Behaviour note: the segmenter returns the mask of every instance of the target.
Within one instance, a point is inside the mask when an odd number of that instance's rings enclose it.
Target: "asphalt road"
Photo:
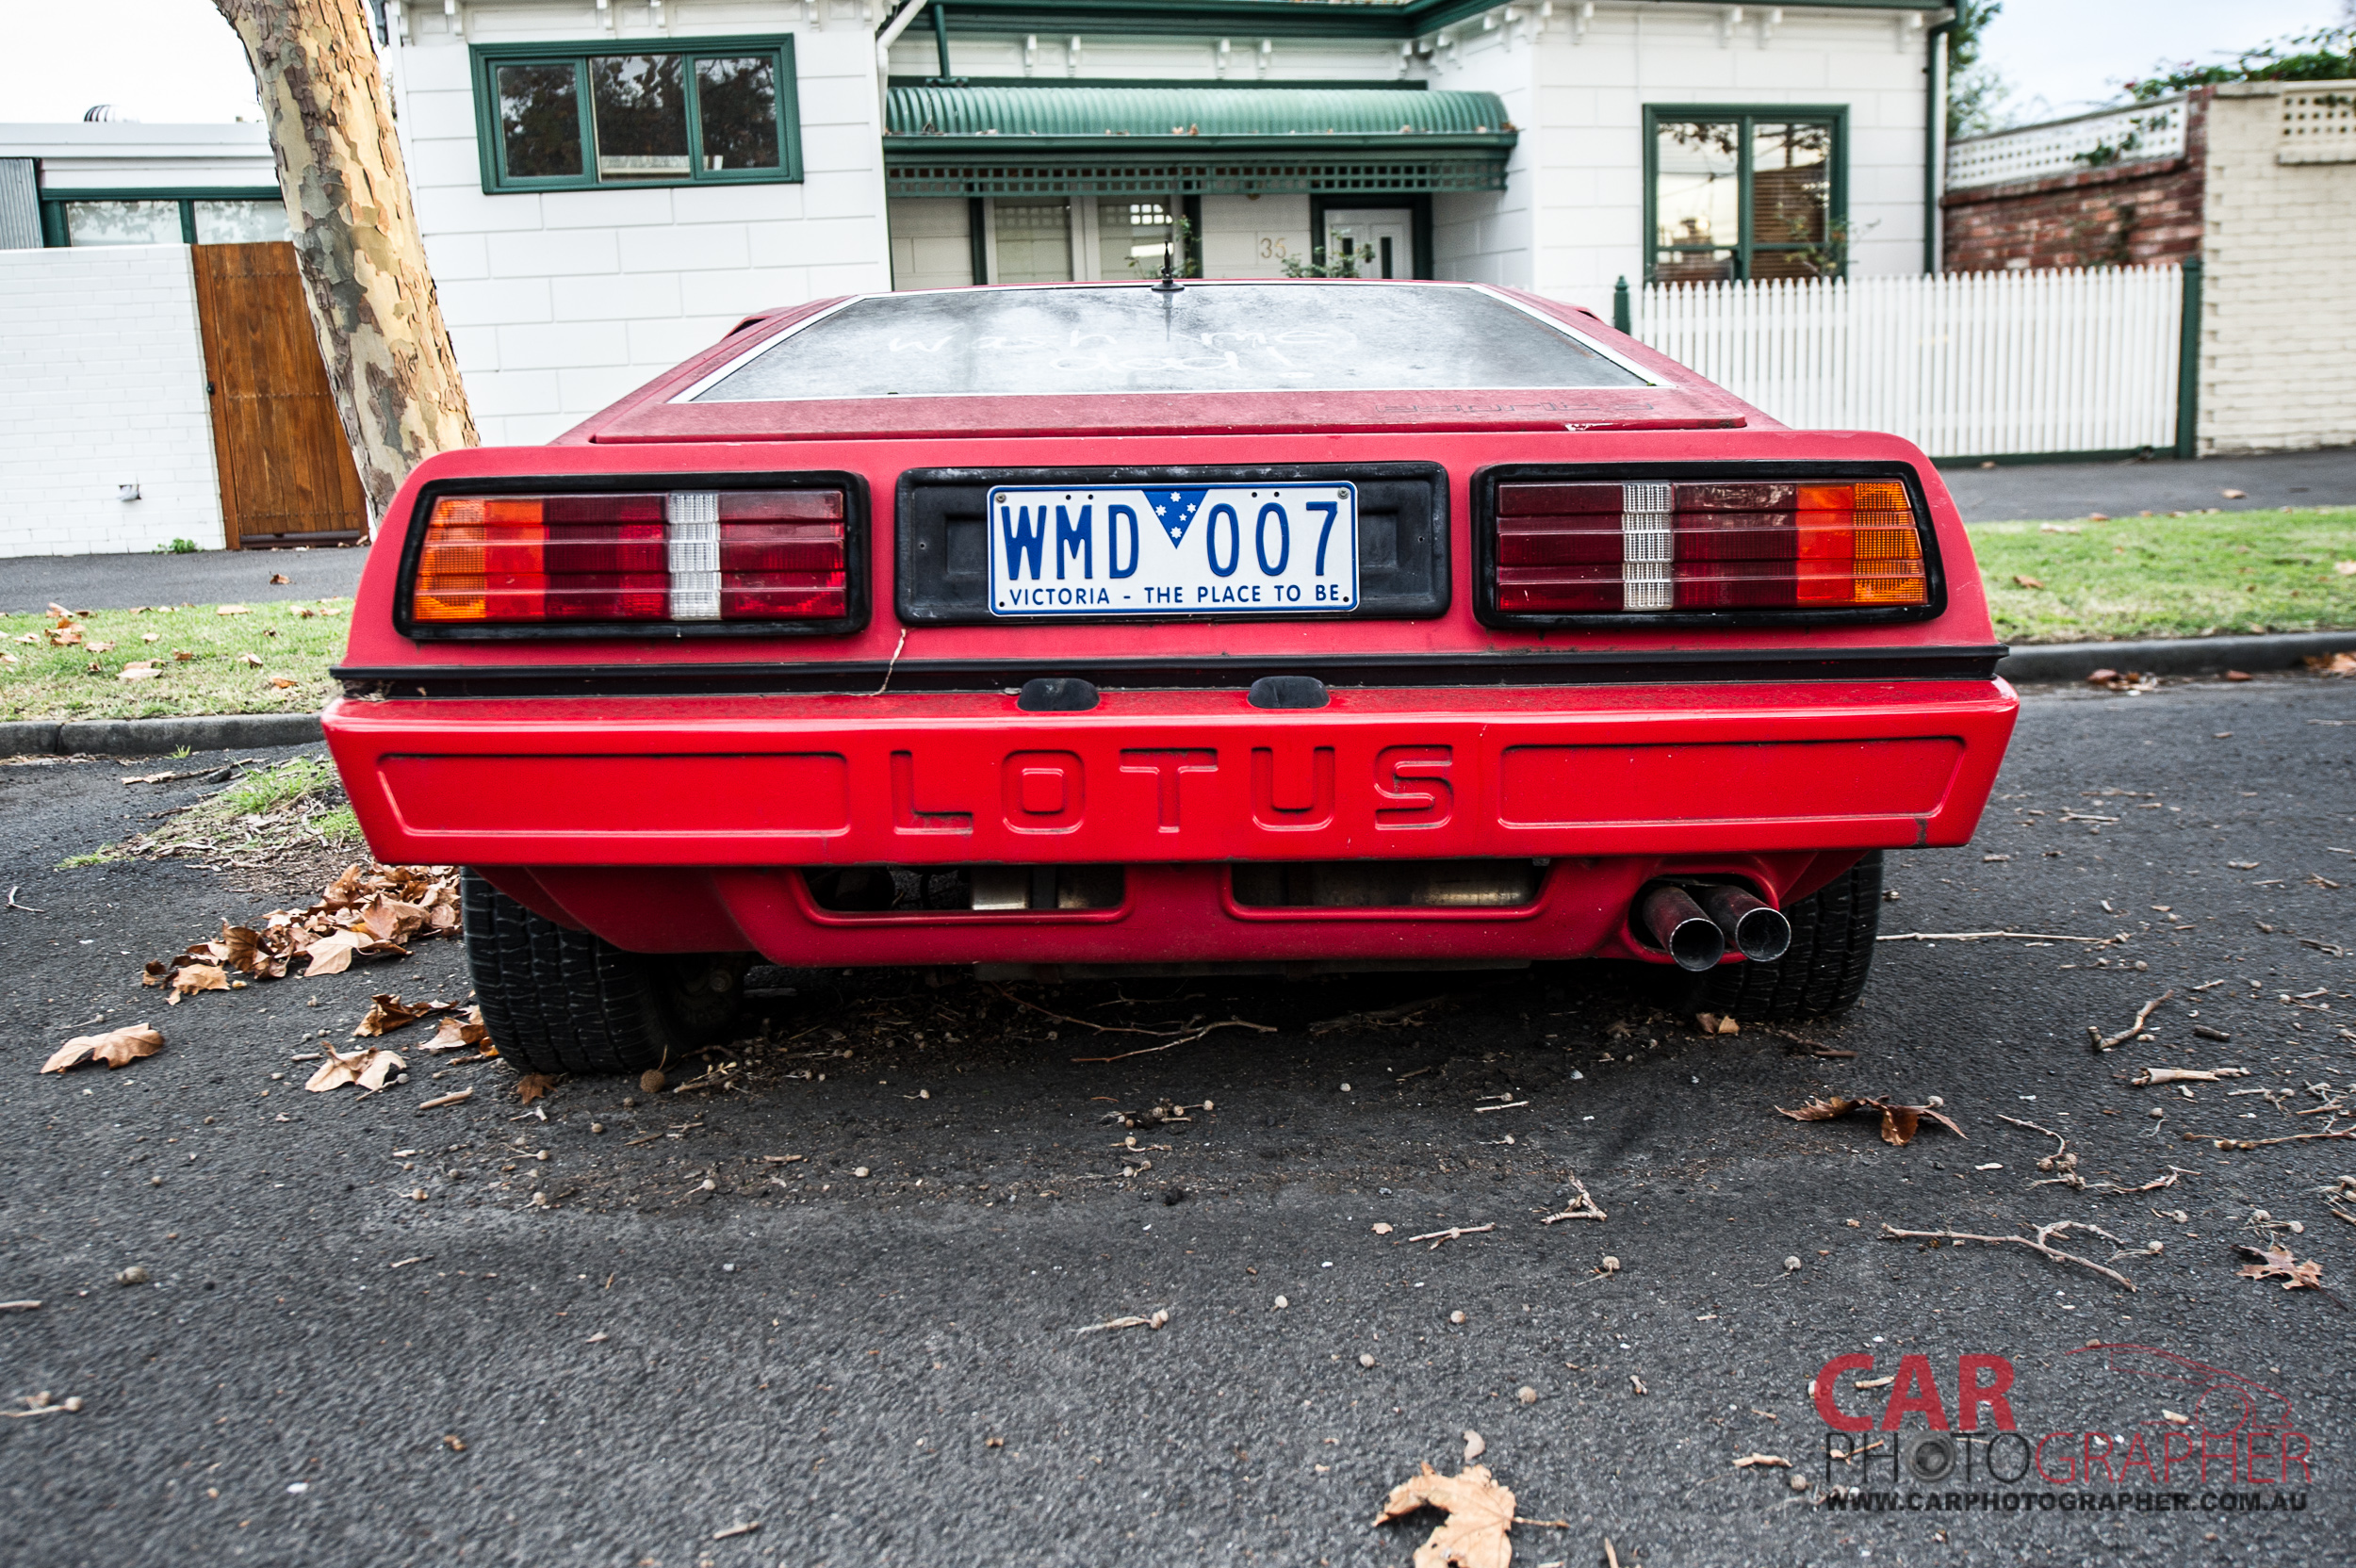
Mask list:
[[[2352,1083],[2350,904],[2356,682],[2289,676],[2146,694],[2035,693],[1979,843],[1890,857],[1885,931],[2132,934],[2123,944],[1890,942],[1856,1015],[1803,1034],[1855,1058],[1824,1058],[1759,1030],[1706,1038],[1603,972],[1021,989],[1054,1013],[1149,1028],[1191,1017],[1263,1022],[1115,1063],[1075,1064],[1154,1043],[1029,1013],[963,979],[755,972],[775,1041],[736,1052],[745,1087],[649,1096],[620,1081],[568,1081],[532,1115],[499,1064],[436,1069],[405,1032],[414,1082],[371,1099],[302,1093],[305,1041],[346,1036],[374,990],[454,997],[466,985],[454,943],[351,973],[160,1004],[138,966],[274,904],[184,865],[50,870],[186,794],[114,782],[114,761],[0,767],[1,884],[41,913],[0,912],[0,1298],[45,1304],[0,1314],[0,1398],[78,1396],[81,1410],[0,1423],[0,1560],[49,1568],[174,1563],[750,1565],[1404,1563],[1432,1520],[1370,1529],[1384,1493],[1427,1460],[1454,1472],[1469,1429],[1529,1519],[1513,1536],[1517,1564],[1653,1564],[2346,1561],[2355,1317],[2319,1292],[2234,1277],[2258,1208],[2345,1293],[2356,1239],[2320,1194],[2356,1157],[2328,1139],[2222,1152],[2182,1132],[2271,1139],[2342,1125],[2315,1086]],[[2105,1432],[2164,1447],[2168,1409],[2230,1432],[2235,1383],[2307,1445],[2288,1487],[2129,1472],[2119,1485],[1906,1483],[1827,1459],[1808,1384],[1830,1357],[1872,1355],[1838,1377],[1841,1406],[1877,1418],[1891,1391],[1854,1389],[1918,1353],[1951,1408],[1962,1353],[2005,1357],[2010,1412],[2056,1468]],[[1888,1148],[1868,1118],[1801,1124],[1774,1108],[1856,1092],[1940,1098],[1962,1130]],[[2058,1244],[2132,1277],[2135,1291],[2019,1249],[1877,1240],[1880,1225],[2000,1233],[2067,1218],[2106,1228]],[[37,1076],[43,1054],[98,1019],[156,1021],[170,1046],[127,1069]],[[2055,1139],[1999,1118],[2056,1129],[2089,1184],[2178,1183],[2134,1196],[2033,1184]],[[1438,994],[1421,1024],[1309,1031],[1313,1021]],[[2146,1066],[2248,1068],[2249,1078],[2148,1089],[2120,1081]],[[2168,990],[2146,1042],[2097,1055],[2086,1041]],[[2027,1512],[1906,1511],[1924,1493],[2027,1497]],[[1214,1107],[1133,1135],[1100,1119],[1160,1101]],[[1576,1171],[1610,1217],[1540,1225]],[[2019,1440],[1969,1446],[1972,1463],[2019,1476]],[[1836,1507],[1827,1484],[1899,1497],[1887,1513]],[[2196,1362],[2217,1391],[2142,1376]],[[1166,1328],[1076,1331],[1164,1308]],[[2256,1516],[2202,1506],[2228,1492],[2255,1496]],[[426,1111],[428,1095],[471,1086],[471,1102]],[[1435,1248],[1409,1235],[1490,1225]]]
[[[75,611],[134,608],[139,606],[314,599],[352,595],[368,552],[364,547],[297,549],[16,557],[0,559],[0,613],[37,613],[55,602]],[[271,583],[273,575],[288,578],[286,583]]]
[[[2214,508],[2227,511],[2356,505],[2356,449],[2339,448],[2314,451],[2217,458],[2184,462],[2170,459],[2095,463],[2007,465],[1990,467],[1944,467],[1940,472],[1967,522],[2078,517],[2096,512],[2114,516]]]

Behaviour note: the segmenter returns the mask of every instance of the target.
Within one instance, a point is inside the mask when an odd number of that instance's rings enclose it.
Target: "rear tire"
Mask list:
[[[650,956],[626,952],[589,933],[560,926],[505,894],[470,868],[461,874],[466,947],[484,1023],[502,1058],[527,1073],[632,1073],[663,1066],[708,1040],[725,1037],[738,1014],[746,958],[734,955]]]
[[[1741,1020],[1772,1022],[1844,1012],[1857,1003],[1866,983],[1874,953],[1882,896],[1882,851],[1869,851],[1849,870],[1815,892],[1784,907],[1793,931],[1787,956],[1773,963],[1744,962],[1722,965],[1700,977],[1688,1010],[1715,1012]]]

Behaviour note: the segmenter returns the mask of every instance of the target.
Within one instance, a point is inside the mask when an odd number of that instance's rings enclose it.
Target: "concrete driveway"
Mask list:
[[[182,865],[49,869],[187,796],[116,783],[112,761],[0,768],[0,884],[39,913],[1,912],[0,1298],[44,1304],[0,1314],[0,1398],[80,1398],[80,1410],[0,1423],[0,1560],[56,1568],[210,1561],[324,1565],[1404,1564],[1436,1518],[1371,1529],[1383,1494],[1427,1461],[1455,1472],[1473,1430],[1521,1514],[1514,1562],[1674,1564],[2342,1561],[2350,1521],[2351,1231],[2328,1196],[2354,1160],[2327,1104],[2350,1087],[2354,682],[2287,677],[2128,694],[2035,693],[1978,843],[1890,857],[1885,933],[2021,930],[2125,942],[1888,941],[1862,1006],[1844,1022],[1708,1038],[1609,972],[1010,988],[1043,1013],[959,977],[757,972],[769,1038],[728,1054],[746,1087],[648,1095],[624,1081],[569,1081],[529,1109],[499,1063],[438,1068],[401,1032],[413,1081],[376,1097],[301,1092],[320,1032],[341,1043],[375,991],[458,998],[467,984],[456,943],[424,943],[410,959],[162,1004],[139,965],[280,903]],[[1889,1147],[1869,1117],[1803,1124],[1775,1109],[1857,1093],[1941,1101],[1961,1130]],[[34,1070],[68,1035],[147,1018],[171,1043],[124,1070]],[[2335,1296],[2236,1277],[2233,1245],[2268,1238],[2318,1261]],[[2015,1248],[1881,1240],[1882,1226],[2004,1235],[2069,1219],[2055,1246],[2134,1282]],[[1959,1427],[1958,1375],[1986,1391],[1941,1484],[1913,1478],[1936,1422]],[[1256,1023],[1126,1059],[1163,1037],[1103,1033],[1235,1017]],[[2125,1081],[2147,1068],[2244,1069],[2248,1076],[2147,1088]],[[1810,1382],[1823,1388],[1861,1460],[1833,1460]],[[1437,996],[1414,1023],[1314,1024]],[[1128,1130],[1108,1115],[1203,1102],[1183,1121]],[[2146,1041],[2091,1050],[2163,992]],[[1610,1217],[1558,1221],[1579,1181]],[[2039,1168],[2066,1138],[2083,1190]],[[1167,1327],[1079,1331],[1165,1309]],[[2208,1431],[2210,1477],[2183,1456]]]

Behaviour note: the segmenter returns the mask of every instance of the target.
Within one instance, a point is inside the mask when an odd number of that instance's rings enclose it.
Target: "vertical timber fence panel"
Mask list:
[[[1934,458],[2000,457],[2168,449],[2177,442],[2184,277],[2176,266],[1648,286],[1634,302],[1634,335],[1795,428],[1884,430],[1913,440]]]

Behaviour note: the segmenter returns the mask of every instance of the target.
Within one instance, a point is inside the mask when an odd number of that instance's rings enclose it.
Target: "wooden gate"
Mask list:
[[[192,246],[197,303],[205,352],[226,543],[233,549],[352,542],[367,537],[367,507],[319,352],[291,243],[276,242]]]

